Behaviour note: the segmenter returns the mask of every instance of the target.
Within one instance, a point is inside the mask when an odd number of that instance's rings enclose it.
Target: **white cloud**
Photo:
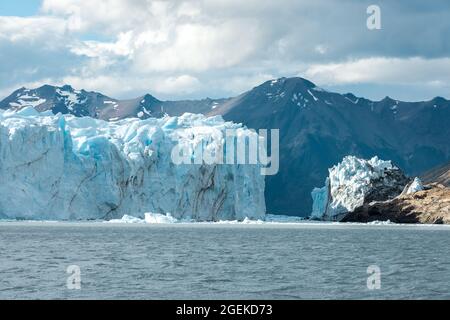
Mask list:
[[[385,84],[389,83],[400,84],[412,83],[435,84],[442,84],[450,82],[450,58],[423,59],[418,57],[402,59],[398,58],[375,57],[348,61],[350,62],[323,64],[316,64],[309,67],[304,71],[303,75],[323,85],[330,85],[360,83],[374,83]]]
[[[326,54],[328,50],[328,48],[324,45],[318,45],[316,46],[315,46],[314,50],[318,53],[322,55]]]
[[[83,41],[79,41],[73,44],[70,44],[69,47],[72,52],[76,54],[92,58],[112,57],[119,56],[129,56],[134,52],[133,44],[134,40],[132,31],[124,33],[120,33],[116,42]]]
[[[0,16],[0,59],[8,62],[0,65],[0,90],[42,80],[55,83],[68,82],[78,87],[103,91],[114,96],[129,97],[137,93],[154,92],[170,98],[184,94],[190,97],[235,95],[271,77],[288,76],[298,73],[322,85],[364,83],[422,83],[442,89],[448,81],[450,52],[447,44],[450,13],[445,7],[448,2],[437,0],[418,24],[417,17],[423,10],[423,5],[417,5],[418,0],[410,0],[408,12],[386,0],[380,0],[383,17],[383,31],[370,33],[366,27],[366,4],[357,0],[351,0],[334,4],[328,0],[286,0],[282,2],[266,0],[178,0],[164,1],[142,0],[43,0],[38,16],[24,18]],[[422,25],[433,25],[431,30]]]
[[[222,78],[217,80],[215,85],[223,87],[226,91],[237,95],[251,89],[256,86],[257,86],[266,81],[276,78],[277,77],[269,73],[256,73],[258,74],[242,75],[232,75],[228,77]]]
[[[146,13],[148,13],[147,7],[149,2],[145,1],[127,0],[93,0],[89,1],[79,0],[44,0],[41,7],[41,11],[43,14],[61,17],[65,18],[69,25],[71,30],[80,32],[83,31],[98,30],[103,33],[108,33],[113,34],[116,32],[122,32],[133,27],[136,20],[140,21],[145,18]]]
[[[182,75],[180,76],[167,78],[161,81],[156,82],[153,87],[155,92],[164,93],[171,93],[178,92],[178,94],[191,93],[197,90],[201,85],[198,79],[192,76],[188,75]]]
[[[146,72],[157,71],[173,71],[178,70],[199,71],[203,71],[234,66],[242,62],[256,50],[260,49],[258,43],[259,39],[257,26],[239,21],[234,21],[216,25],[182,24],[174,27],[172,39],[161,45],[142,47],[135,51],[135,55],[134,66],[137,70]],[[244,28],[249,32],[238,37],[239,32]]]
[[[55,44],[55,40],[59,40],[66,34],[66,20],[55,17],[24,17],[4,16],[0,16],[0,41],[5,41],[12,42],[12,45],[22,42],[26,42],[29,44],[33,44],[37,43],[47,45],[50,43]]]
[[[56,82],[57,84],[64,83],[69,83],[76,88],[84,88],[89,90],[98,91],[113,97],[123,98],[127,94],[131,92],[137,96],[149,92],[159,97],[161,95],[165,97],[166,94],[176,97],[183,97],[183,95],[189,94],[197,90],[201,87],[201,83],[196,77],[186,74],[173,77],[163,77],[159,76],[140,78],[133,76],[120,76],[116,74],[96,76],[94,75],[74,76],[68,76]]]

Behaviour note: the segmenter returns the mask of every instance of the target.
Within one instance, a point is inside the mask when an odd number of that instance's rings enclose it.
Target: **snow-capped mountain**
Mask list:
[[[116,100],[95,92],[88,92],[84,90],[76,90],[68,85],[58,87],[47,85],[34,89],[20,88],[0,102],[0,109],[8,109],[19,110],[28,107],[32,107],[41,112],[50,110],[55,114],[59,113],[66,114],[72,114],[79,117],[85,116],[98,117],[99,111],[103,108],[117,103]]]
[[[120,100],[112,98],[97,92],[90,92],[83,90],[77,90],[68,85],[60,87],[45,85],[35,89],[22,88],[17,90],[0,102],[0,109],[8,109],[19,110],[26,107],[33,107],[40,112],[51,111],[55,114],[59,113],[66,114],[71,114],[78,117],[87,116],[104,120],[111,121],[134,117],[141,119],[146,119],[152,117],[162,117],[167,114],[175,116],[181,115],[186,112],[206,114],[228,99],[220,99],[214,100],[209,98],[201,100],[167,101],[161,101],[149,94],[134,99],[126,100]]]
[[[266,201],[268,213],[278,213],[294,215],[310,215],[312,204],[310,193],[313,188],[321,185],[328,174],[328,169],[348,155],[353,155],[367,159],[376,155],[383,159],[390,159],[408,175],[416,176],[434,167],[450,161],[450,101],[440,97],[428,101],[416,102],[404,102],[387,97],[380,101],[374,101],[350,94],[341,94],[323,90],[310,81],[300,78],[281,78],[266,82],[234,98],[213,100],[209,99],[185,101],[161,101],[149,95],[126,101],[117,100],[94,93],[89,93],[97,97],[75,105],[71,111],[67,106],[63,111],[76,115],[87,115],[106,120],[113,120],[131,117],[144,119],[150,117],[160,117],[166,114],[173,116],[181,115],[185,112],[200,113],[207,115],[222,115],[225,120],[240,123],[255,129],[280,129],[280,171],[276,176],[266,176]],[[50,95],[37,94],[32,99],[38,110],[51,110],[55,113],[59,111],[56,103],[60,99],[52,100]],[[16,92],[0,103],[0,109],[20,108],[23,104]],[[86,91],[80,90],[80,93],[90,96]],[[44,98],[47,103],[40,103]]]
[[[225,102],[209,114],[220,114],[228,121],[241,122],[251,128],[280,128],[280,171],[276,176],[266,176],[266,202],[269,213],[281,213],[295,215],[306,215],[311,212],[312,204],[310,193],[313,188],[322,185],[328,174],[328,169],[348,155],[353,155],[366,159],[378,156],[383,159],[388,159],[410,176],[415,176],[440,164],[450,161],[450,101],[440,97],[421,102],[403,102],[387,97],[380,101],[374,101],[349,94],[342,94],[326,91],[307,80],[300,78],[283,78],[275,80],[268,81],[239,96]]]

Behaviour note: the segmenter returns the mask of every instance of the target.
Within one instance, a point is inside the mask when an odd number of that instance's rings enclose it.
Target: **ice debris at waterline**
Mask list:
[[[242,220],[246,217],[253,219],[263,218],[265,214],[264,189],[264,177],[260,173],[260,165],[215,165],[197,164],[175,165],[171,160],[171,151],[177,143],[188,144],[193,151],[200,143],[211,147],[224,142],[219,139],[205,140],[205,136],[230,129],[249,134],[249,130],[239,124],[224,121],[221,117],[207,118],[203,115],[185,114],[179,117],[151,118],[146,120],[126,119],[115,122],[107,122],[88,117],[78,118],[66,115],[53,115],[49,112],[40,114],[32,108],[24,108],[17,112],[0,110],[0,219],[72,220],[120,218],[131,212],[139,217],[148,212],[171,213],[174,219],[187,218],[197,221]]]
[[[143,223],[156,224],[171,223],[175,223],[179,221],[179,220],[175,218],[169,213],[164,214],[152,213],[145,213],[143,219],[136,217],[128,215],[124,215],[121,219],[112,219],[105,222],[112,223]]]
[[[145,213],[143,218],[139,218],[131,215],[125,215],[120,219],[113,219],[105,221],[103,223],[124,224],[162,224],[185,223],[199,223],[191,219],[176,219],[169,213],[164,214],[154,213]],[[222,220],[210,222],[205,222],[203,223],[222,224],[254,224],[258,225],[263,224],[288,224],[309,223],[304,217],[267,214],[263,219],[250,219],[247,217],[242,220]]]
[[[313,206],[311,218],[323,220],[339,220],[344,217],[346,213],[351,212],[356,208],[372,201],[382,201],[394,198],[400,194],[409,180],[401,171],[389,161],[380,160],[377,156],[369,160],[360,159],[353,156],[346,156],[342,162],[329,169],[329,175],[325,182],[325,186],[321,188],[315,188],[312,192]]]

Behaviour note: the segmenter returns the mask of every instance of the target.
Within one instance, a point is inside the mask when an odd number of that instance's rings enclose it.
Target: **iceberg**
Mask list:
[[[190,150],[197,150],[200,143],[214,149],[224,141],[210,137],[231,128],[241,133],[249,130],[240,124],[224,121],[220,116],[212,117],[187,113],[178,117],[151,118],[144,120],[133,118],[110,122],[85,117],[79,118],[69,115],[54,115],[50,112],[40,113],[29,107],[17,111],[0,111],[0,218],[35,220],[64,220],[117,219],[126,215],[146,220],[145,213],[156,212],[163,214],[170,213],[173,219],[190,219],[196,221],[263,219],[265,215],[264,178],[260,173],[260,164],[228,165],[197,163],[176,165],[171,158],[171,153],[175,145],[182,144]],[[210,139],[201,139],[207,135]]]
[[[375,156],[368,160],[358,158],[354,156],[346,156],[340,163],[329,169],[329,175],[326,179],[324,187],[314,189],[311,194],[313,201],[313,205],[312,212],[310,216],[313,219],[338,221],[343,218],[346,214],[365,204],[374,201],[383,201],[394,198],[400,194],[409,180],[401,171],[398,167],[394,166],[391,161],[382,160]]]

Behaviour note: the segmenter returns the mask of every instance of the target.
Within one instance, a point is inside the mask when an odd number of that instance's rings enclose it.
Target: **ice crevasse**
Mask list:
[[[160,119],[126,119],[115,122],[107,122],[87,117],[81,118],[65,115],[54,115],[50,113],[39,113],[32,108],[26,108],[17,112],[0,110],[0,218],[17,219],[46,219],[69,220],[104,219],[120,218],[125,215],[141,217],[147,212],[169,213],[176,219],[187,218],[202,221],[261,219],[265,214],[264,187],[264,176],[260,174],[260,165],[174,164],[171,158],[173,147],[180,142],[194,151],[198,143],[205,143],[205,134],[223,132],[227,129],[233,129],[239,132],[249,132],[242,125],[224,121],[221,117],[206,118],[202,115],[186,114],[179,117],[167,117]],[[219,138],[206,141],[209,146],[223,142]]]

